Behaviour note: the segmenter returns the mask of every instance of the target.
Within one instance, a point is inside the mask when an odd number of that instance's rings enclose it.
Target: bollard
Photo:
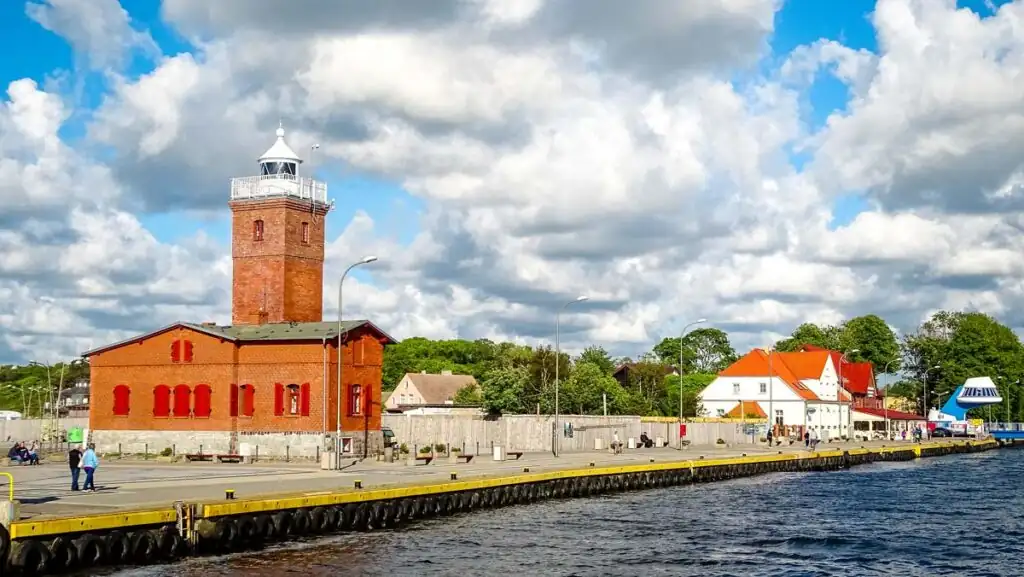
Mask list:
[[[651,463],[654,463],[655,461],[656,460],[652,458],[648,461]]]
[[[225,499],[228,500],[234,500],[235,498],[235,491],[232,489],[229,489],[225,490]]]
[[[355,480],[354,483],[354,488],[357,489],[363,489],[361,480]]]
[[[450,480],[455,481],[457,480],[457,473],[453,472],[451,473],[450,474]]]
[[[478,442],[476,442],[476,455],[479,455],[479,447],[480,443]]]
[[[590,462],[589,465],[590,467],[594,467],[595,465],[595,463],[594,462]]]
[[[748,455],[746,453],[741,453],[743,454],[740,456],[745,457]]]
[[[523,470],[524,473],[529,473],[530,471],[529,467],[524,467]]]
[[[203,456],[203,446],[204,445],[200,444],[198,454],[200,458]]]
[[[699,459],[704,459],[704,457],[705,456],[701,455],[700,454]]]

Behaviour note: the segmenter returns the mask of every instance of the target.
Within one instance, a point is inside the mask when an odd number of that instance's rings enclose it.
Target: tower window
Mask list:
[[[305,244],[309,244],[310,240],[310,236],[309,223],[304,221],[301,225],[302,243]]]
[[[263,220],[254,220],[253,227],[253,241],[263,241],[264,225]]]

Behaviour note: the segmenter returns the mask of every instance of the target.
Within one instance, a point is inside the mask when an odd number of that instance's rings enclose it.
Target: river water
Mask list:
[[[347,576],[642,576],[831,576],[835,575],[966,576],[1024,576],[1024,451],[1006,450],[921,460],[908,463],[879,463],[840,472],[787,474],[512,507],[414,523],[399,530],[345,535],[228,557],[191,559],[171,566],[132,569],[115,573],[120,577],[271,577],[296,574],[310,577]]]

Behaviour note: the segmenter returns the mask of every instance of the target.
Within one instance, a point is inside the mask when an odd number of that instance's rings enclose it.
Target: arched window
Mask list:
[[[119,384],[113,390],[113,412],[115,416],[127,416],[130,411],[130,389],[127,385]]]
[[[241,416],[248,417],[253,417],[255,410],[255,390],[252,384],[245,384],[240,387],[241,393]]]
[[[169,417],[171,408],[171,389],[166,385],[162,384],[154,387],[154,406],[153,411],[154,417]]]
[[[211,401],[211,396],[212,392],[210,387],[205,384],[200,384],[195,387],[194,393],[194,403],[193,416],[196,418],[209,418],[212,412]]]
[[[260,219],[253,221],[253,241],[262,241],[264,233],[264,221]]]
[[[173,389],[173,417],[189,417],[191,410],[191,391],[188,385],[180,384]]]

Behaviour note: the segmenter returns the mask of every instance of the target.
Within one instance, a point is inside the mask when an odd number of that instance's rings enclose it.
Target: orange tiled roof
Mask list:
[[[767,414],[756,401],[740,401],[737,405],[726,414],[725,417],[741,419],[747,417],[767,418]]]
[[[829,352],[825,351],[815,351],[811,352],[799,352],[777,353],[800,380],[811,379],[817,380],[821,378],[826,363],[829,358]]]
[[[875,387],[874,370],[873,364],[869,362],[854,363],[842,361],[842,352],[830,350],[810,344],[803,344],[799,349],[804,352],[826,352],[831,356],[834,368],[841,373],[844,387],[848,392],[861,396],[866,396],[869,389]],[[842,363],[842,367],[840,371],[840,363]]]
[[[721,372],[719,376],[750,377],[767,377],[769,373],[769,358],[768,353],[761,349],[754,349]],[[818,400],[817,395],[803,384],[800,379],[789,366],[782,354],[774,351],[771,355],[771,374],[789,385],[792,390],[805,400]],[[819,378],[822,371],[818,371]]]

